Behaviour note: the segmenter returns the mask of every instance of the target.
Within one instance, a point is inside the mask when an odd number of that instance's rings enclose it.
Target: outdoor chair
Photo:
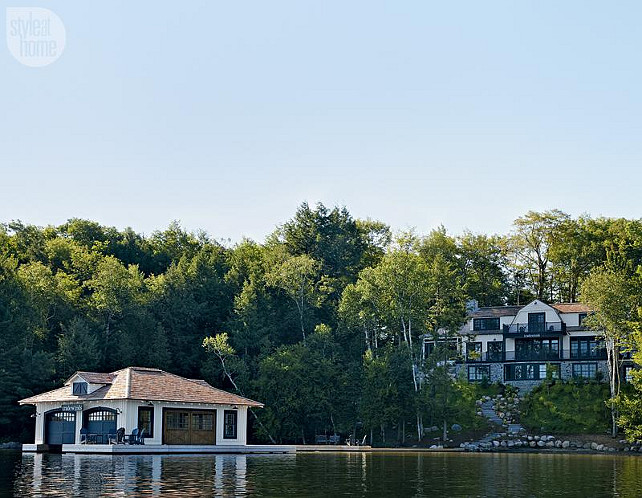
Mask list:
[[[339,435],[335,434],[328,437],[328,444],[330,444],[335,445],[340,443],[341,438]]]
[[[138,435],[138,442],[135,444],[143,445],[145,444],[144,437],[145,439],[145,428],[141,429]]]
[[[116,432],[116,434],[110,434],[108,440],[109,444],[125,444],[125,432],[126,432],[124,427],[120,427]]]
[[[133,445],[139,444],[138,443],[138,435],[139,431],[138,428],[134,428],[130,436],[128,438],[128,444]]]
[[[80,444],[86,444],[88,443],[88,439],[87,434],[88,436],[88,430],[84,427],[80,429]]]

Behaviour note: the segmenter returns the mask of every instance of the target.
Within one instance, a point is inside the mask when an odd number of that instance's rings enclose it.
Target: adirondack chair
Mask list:
[[[88,440],[87,435],[88,435],[88,431],[87,429],[83,427],[80,431],[80,444],[87,444]]]
[[[138,442],[135,444],[144,445],[145,443],[145,439],[144,441],[145,435],[145,428],[141,429],[138,435]]]
[[[136,427],[128,437],[128,439],[127,443],[131,445],[135,445],[140,443],[138,441],[139,435],[138,437],[139,431]]]

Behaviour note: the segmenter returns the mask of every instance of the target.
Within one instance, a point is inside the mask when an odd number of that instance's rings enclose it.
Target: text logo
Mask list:
[[[6,11],[6,22],[7,44],[10,52],[16,60],[27,66],[34,67],[40,67],[48,65],[57,60],[64,51],[66,39],[66,31],[61,19],[53,12],[45,8],[33,7],[8,7]]]

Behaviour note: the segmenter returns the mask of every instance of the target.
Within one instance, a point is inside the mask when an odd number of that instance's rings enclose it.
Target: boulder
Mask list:
[[[567,440],[566,440],[562,442],[561,447],[565,449],[568,448],[569,448],[570,444],[571,443]]]
[[[461,425],[460,425],[456,423],[454,424],[452,424],[451,429],[456,432],[460,432],[462,429]]]
[[[530,441],[529,444],[530,447],[535,448],[537,445],[538,444],[534,441]]]
[[[584,449],[590,449],[592,448],[592,444],[596,444],[597,447],[597,445],[598,444],[594,443],[586,442],[588,443],[584,443],[582,447]]]
[[[595,448],[594,449],[592,444],[592,449],[599,451],[600,451],[604,450],[605,446],[603,444],[599,444],[598,446],[597,444]]]
[[[555,447],[555,443],[552,441],[547,441],[545,444],[546,447],[549,448],[553,448]]]
[[[498,447],[500,446],[500,442],[496,440],[493,440],[492,443],[494,447]]]
[[[541,437],[536,435],[535,437],[534,435],[534,440],[536,441],[540,441],[541,439]]]
[[[561,448],[562,446],[562,441],[558,440],[554,441],[554,444],[556,448]]]
[[[545,442],[540,440],[541,441],[537,441],[537,443],[536,443],[538,447],[543,447],[547,444]]]
[[[598,444],[594,442],[591,442],[590,444],[590,448],[594,450],[597,450],[598,448]]]

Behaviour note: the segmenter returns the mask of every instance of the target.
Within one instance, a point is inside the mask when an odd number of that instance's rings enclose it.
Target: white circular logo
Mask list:
[[[10,52],[16,60],[27,66],[34,67],[40,67],[48,65],[57,60],[64,51],[66,39],[66,31],[61,19],[53,12],[47,9],[38,7],[7,7],[6,12],[6,22],[7,44]]]

